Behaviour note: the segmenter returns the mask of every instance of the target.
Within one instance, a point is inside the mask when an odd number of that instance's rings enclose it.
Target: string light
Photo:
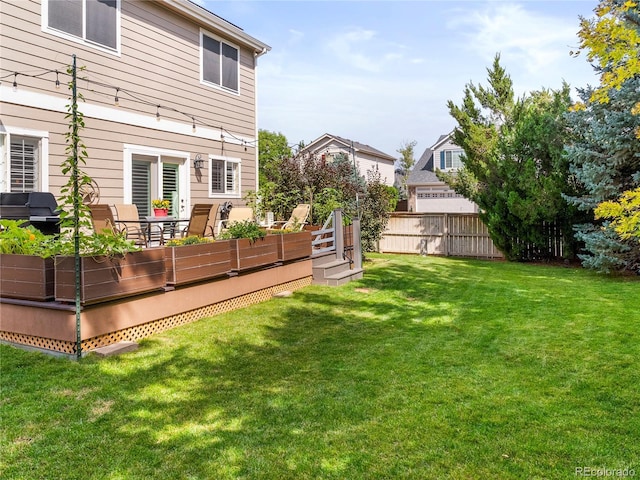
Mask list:
[[[161,121],[160,108],[163,108],[185,116],[191,119],[192,123],[192,130],[195,134],[197,128],[194,115],[179,110],[171,107],[161,105],[151,101],[143,99],[124,89],[110,84],[85,77],[82,80],[86,81],[88,86],[95,85],[106,88],[111,88],[115,89],[114,105],[119,106],[120,94],[125,94],[136,102],[146,105],[155,105],[157,109],[156,112],[156,120]],[[258,143],[258,139],[248,141],[233,134],[222,126],[209,124],[199,119],[198,123],[205,127],[220,129],[220,140],[223,144],[229,139],[233,139],[247,151],[247,146],[251,146],[255,147]],[[52,73],[56,73],[55,88],[60,89],[60,82],[59,75],[65,73],[59,70],[43,70],[32,72],[14,72],[0,77],[0,81],[12,75],[14,76],[12,87],[16,93],[18,89],[17,76],[22,75],[32,78],[38,78]],[[88,87],[90,91],[100,95],[105,94]]]

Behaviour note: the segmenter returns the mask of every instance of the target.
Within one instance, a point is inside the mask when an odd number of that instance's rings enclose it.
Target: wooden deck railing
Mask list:
[[[344,214],[342,209],[335,209],[320,229],[312,231],[312,243],[313,255],[318,256],[323,254],[334,253],[337,259],[348,259],[353,268],[362,268],[362,256],[360,226],[360,218],[351,219],[351,224],[346,226],[343,225]]]

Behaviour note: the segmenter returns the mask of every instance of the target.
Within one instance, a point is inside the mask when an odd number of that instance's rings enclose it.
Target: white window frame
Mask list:
[[[184,208],[181,202],[179,214],[182,216],[187,215],[190,210],[190,176],[189,167],[191,163],[190,154],[187,152],[170,150],[145,146],[125,144],[123,151],[123,199],[124,203],[128,204],[132,203],[132,170],[133,156],[137,154],[156,157],[156,168],[162,168],[162,156],[182,159],[182,162],[178,164],[179,188],[181,200],[184,200]],[[155,180],[155,184],[151,186],[152,193],[158,198],[162,198],[162,175],[156,174],[151,177]]]
[[[203,29],[200,29],[200,43],[199,47],[200,61],[200,83],[209,87],[212,87],[234,95],[240,95],[240,85],[241,81],[240,74],[240,60],[241,50],[239,46],[223,39],[222,38]],[[221,83],[219,84],[204,79],[204,44],[203,37],[206,36],[223,44],[225,44],[237,50],[238,58],[236,65],[237,72],[236,72],[238,83],[237,90],[226,87],[222,85],[223,71],[222,58],[220,64],[220,73]]]
[[[240,158],[223,156],[210,155],[208,161],[208,184],[209,198],[241,198],[242,187],[241,184],[241,172],[242,164]],[[212,183],[213,163],[221,161],[225,164],[223,170],[225,176],[223,182],[225,192],[214,192],[212,189]],[[236,165],[237,187],[235,192],[227,192],[227,172],[228,164],[232,164]]]
[[[91,47],[104,52],[120,56],[121,52],[121,0],[116,0],[116,49],[86,39],[86,20],[85,16],[86,6],[86,0],[81,0],[83,3],[83,18],[82,23],[83,29],[82,38],[60,30],[49,27],[49,0],[42,0],[42,4],[41,27],[42,31],[77,43]]]
[[[461,155],[465,152],[461,149],[448,149],[444,151],[445,153],[445,171],[453,170],[457,170],[464,165],[460,159]],[[457,165],[454,165],[454,154],[457,154]],[[447,155],[449,155],[451,159],[447,160]],[[450,165],[447,165],[447,162],[450,162]]]
[[[37,140],[39,144],[38,149],[39,153],[38,166],[38,178],[36,191],[49,191],[49,132],[45,131],[33,130],[0,125],[0,134],[3,138],[0,151],[0,192],[9,192],[11,184],[11,173],[10,148],[11,136],[28,137]]]

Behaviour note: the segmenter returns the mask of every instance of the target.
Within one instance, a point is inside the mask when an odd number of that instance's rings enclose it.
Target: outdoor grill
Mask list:
[[[0,194],[0,219],[21,220],[26,220],[32,225],[41,231],[46,234],[52,234],[59,233],[59,214],[57,202],[53,194],[46,192],[5,192]]]

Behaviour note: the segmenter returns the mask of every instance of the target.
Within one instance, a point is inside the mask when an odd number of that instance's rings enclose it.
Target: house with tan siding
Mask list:
[[[337,155],[344,155],[357,166],[360,174],[366,178],[366,172],[372,170],[376,169],[380,172],[381,182],[392,187],[395,179],[395,167],[394,169],[395,158],[383,152],[368,145],[331,134],[326,133],[310,143],[300,150],[300,153],[308,153],[320,156],[324,156],[328,159],[332,158]]]
[[[187,0],[136,1],[132,0],[2,0],[0,20],[0,192],[51,191],[56,197],[67,180],[59,167],[66,156],[67,108],[70,96],[68,68],[75,54],[78,67],[78,91],[84,99],[79,105],[86,125],[80,134],[88,155],[84,171],[97,182],[100,203],[136,203],[142,216],[149,212],[152,198],[172,199],[174,213],[188,217],[192,203],[227,201],[240,205],[246,191],[257,189],[257,60],[271,47],[211,12]]]

